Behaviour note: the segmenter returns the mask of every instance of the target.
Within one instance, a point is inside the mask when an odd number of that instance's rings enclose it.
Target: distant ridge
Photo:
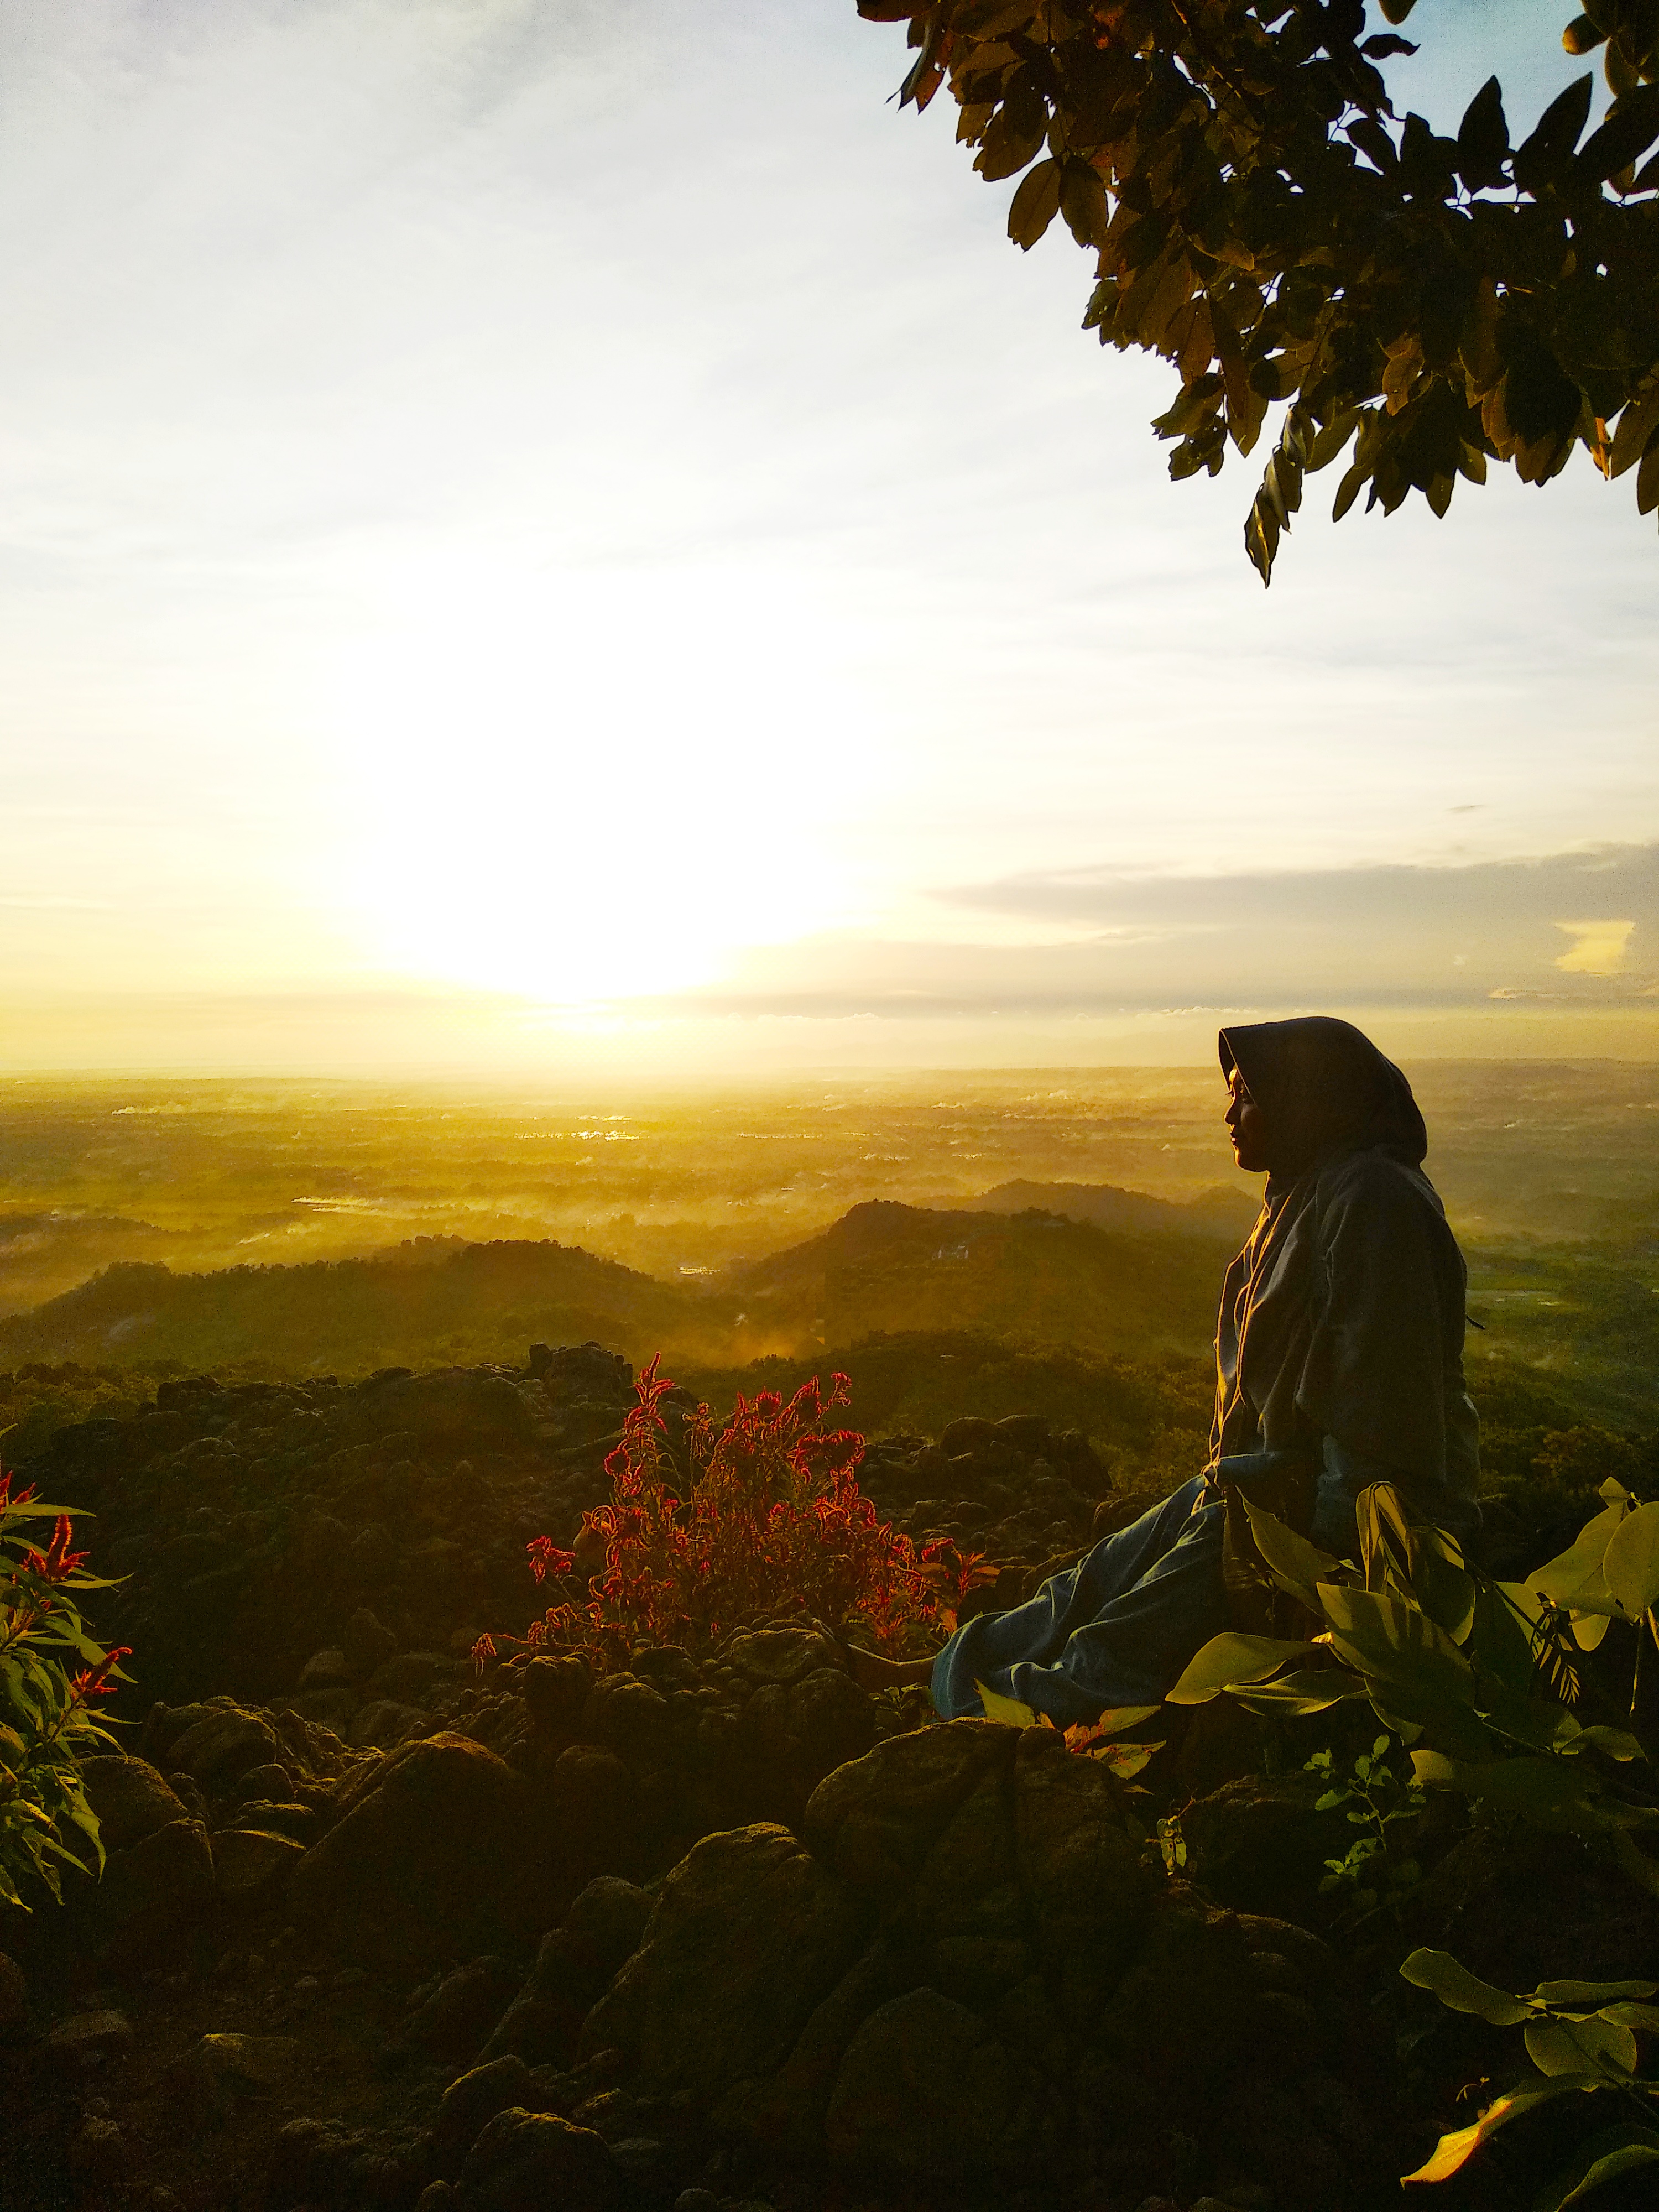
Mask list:
[[[1188,1201],[1174,1201],[1109,1185],[1014,1181],[998,1186],[976,1199],[960,1201],[957,1210],[1009,1215],[1035,1209],[1112,1231],[1231,1237],[1242,1244],[1255,1221],[1259,1207],[1245,1194],[1228,1186],[1215,1186]]]
[[[0,1369],[21,1362],[177,1363],[201,1370],[233,1367],[258,1375],[362,1374],[393,1364],[430,1366],[522,1358],[529,1343],[599,1341],[639,1361],[660,1350],[672,1364],[734,1364],[767,1354],[795,1357],[893,1332],[979,1330],[1009,1341],[1115,1356],[1201,1349],[1210,1339],[1220,1273],[1241,1235],[1194,1210],[1142,1199],[1127,1227],[1076,1220],[1054,1209],[1054,1186],[1047,1207],[971,1212],[872,1201],[855,1206],[816,1237],[692,1284],[662,1280],[556,1242],[418,1239],[367,1258],[180,1273],[156,1261],[118,1262],[29,1312],[0,1319]]]
[[[722,1279],[780,1314],[811,1321],[826,1345],[851,1345],[874,1333],[973,1328],[1021,1340],[1127,1355],[1204,1346],[1211,1337],[1220,1273],[1240,1235],[1157,1202],[1157,1225],[1108,1228],[1068,1218],[1049,1206],[1007,1210],[926,1209],[884,1200],[859,1204],[821,1235],[758,1261],[732,1267]],[[1173,1232],[1164,1215],[1182,1220]]]

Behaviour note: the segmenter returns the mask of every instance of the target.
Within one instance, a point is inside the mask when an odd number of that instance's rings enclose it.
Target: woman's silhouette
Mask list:
[[[1391,1481],[1425,1518],[1465,1535],[1479,1525],[1477,1420],[1462,1376],[1466,1269],[1437,1194],[1421,1170],[1427,1135],[1405,1077],[1353,1026],[1331,1018],[1315,1017],[1223,1030],[1218,1049],[1230,1093],[1224,1115],[1239,1167],[1268,1176],[1261,1217],[1224,1280],[1216,1339],[1216,1404],[1207,1467],[1127,1528],[1109,1536],[1020,1607],[968,1620],[933,1661],[896,1665],[859,1652],[854,1662],[866,1682],[927,1679],[939,1713],[954,1718],[981,1711],[976,1681],[1067,1724],[1115,1706],[1159,1701],[1202,1644],[1233,1623],[1227,1582],[1237,1555],[1226,1540],[1230,1502],[1249,1494],[1340,1555],[1352,1549],[1355,1497],[1368,1483]]]

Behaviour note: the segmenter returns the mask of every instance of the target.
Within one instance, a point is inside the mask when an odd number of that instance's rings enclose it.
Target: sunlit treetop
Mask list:
[[[1638,510],[1659,507],[1659,0],[1594,0],[1563,36],[1572,54],[1603,47],[1612,106],[1587,137],[1592,77],[1586,72],[1514,144],[1498,79],[1487,80],[1450,137],[1392,108],[1376,63],[1417,50],[1392,29],[1370,30],[1358,0],[858,0],[866,19],[907,21],[916,55],[902,99],[924,109],[944,84],[959,104],[957,134],[988,181],[1019,177],[1009,214],[1009,236],[1029,250],[1057,217],[1099,258],[1085,324],[1113,346],[1152,349],[1176,365],[1182,389],[1153,428],[1173,444],[1172,477],[1220,471],[1229,442],[1249,453],[1277,402],[1279,436],[1245,526],[1246,550],[1266,582],[1307,474],[1349,455],[1333,511],[1342,517],[1360,493],[1390,513],[1415,489],[1443,516],[1459,476],[1482,483],[1490,459],[1542,485],[1581,442],[1609,478],[1635,467]],[[1414,0],[1381,0],[1389,23],[1403,22]]]

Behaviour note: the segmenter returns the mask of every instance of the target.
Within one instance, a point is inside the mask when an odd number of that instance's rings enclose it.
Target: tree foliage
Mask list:
[[[1250,453],[1276,404],[1278,436],[1245,526],[1246,550],[1266,582],[1309,473],[1348,457],[1333,508],[1339,520],[1359,495],[1392,513],[1416,489],[1443,516],[1459,477],[1480,483],[1492,459],[1541,485],[1581,443],[1609,478],[1634,469],[1639,511],[1659,507],[1659,0],[1595,0],[1564,33],[1569,52],[1603,49],[1612,106],[1588,137],[1592,77],[1580,76],[1516,139],[1495,76],[1475,95],[1453,137],[1393,109],[1376,63],[1417,50],[1392,29],[1370,30],[1362,0],[858,0],[866,19],[907,21],[916,53],[901,97],[921,110],[946,85],[959,106],[957,133],[988,181],[1016,178],[1008,233],[1029,250],[1058,217],[1098,261],[1085,322],[1106,344],[1154,349],[1176,366],[1180,394],[1152,427],[1173,444],[1172,477],[1219,471],[1229,444]],[[1381,0],[1389,24],[1403,22],[1415,0]]]

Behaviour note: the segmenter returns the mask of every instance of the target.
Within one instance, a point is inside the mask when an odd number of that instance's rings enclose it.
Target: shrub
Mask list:
[[[11,1495],[11,1475],[0,1473],[0,1899],[29,1909],[19,1884],[32,1878],[61,1900],[59,1865],[86,1866],[65,1842],[65,1829],[77,1831],[100,1872],[104,1860],[97,1821],[86,1800],[80,1777],[80,1760],[96,1746],[115,1741],[97,1719],[95,1700],[126,1679],[118,1668],[127,1647],[105,1650],[88,1636],[71,1593],[111,1585],[80,1571],[86,1553],[72,1552],[73,1528],[67,1511],[36,1501],[32,1489]],[[44,1550],[27,1540],[26,1523],[52,1522]]]
[[[921,1548],[883,1522],[856,1480],[865,1439],[854,1430],[825,1426],[825,1414],[848,1401],[846,1376],[836,1375],[827,1397],[813,1378],[787,1401],[775,1392],[741,1397],[724,1419],[702,1405],[685,1419],[679,1461],[670,1448],[661,1401],[672,1387],[654,1358],[641,1375],[619,1442],[605,1463],[613,1489],[610,1502],[584,1516],[574,1549],[563,1550],[543,1535],[526,1547],[535,1577],[574,1586],[579,1565],[602,1554],[603,1570],[531,1626],[527,1644],[586,1649],[607,1660],[640,1644],[673,1643],[706,1649],[742,1626],[800,1617],[865,1636],[890,1655],[922,1647],[931,1627],[953,1626],[959,1599],[985,1572],[979,1560],[943,1543]],[[493,1638],[477,1647],[480,1662],[495,1653]]]

